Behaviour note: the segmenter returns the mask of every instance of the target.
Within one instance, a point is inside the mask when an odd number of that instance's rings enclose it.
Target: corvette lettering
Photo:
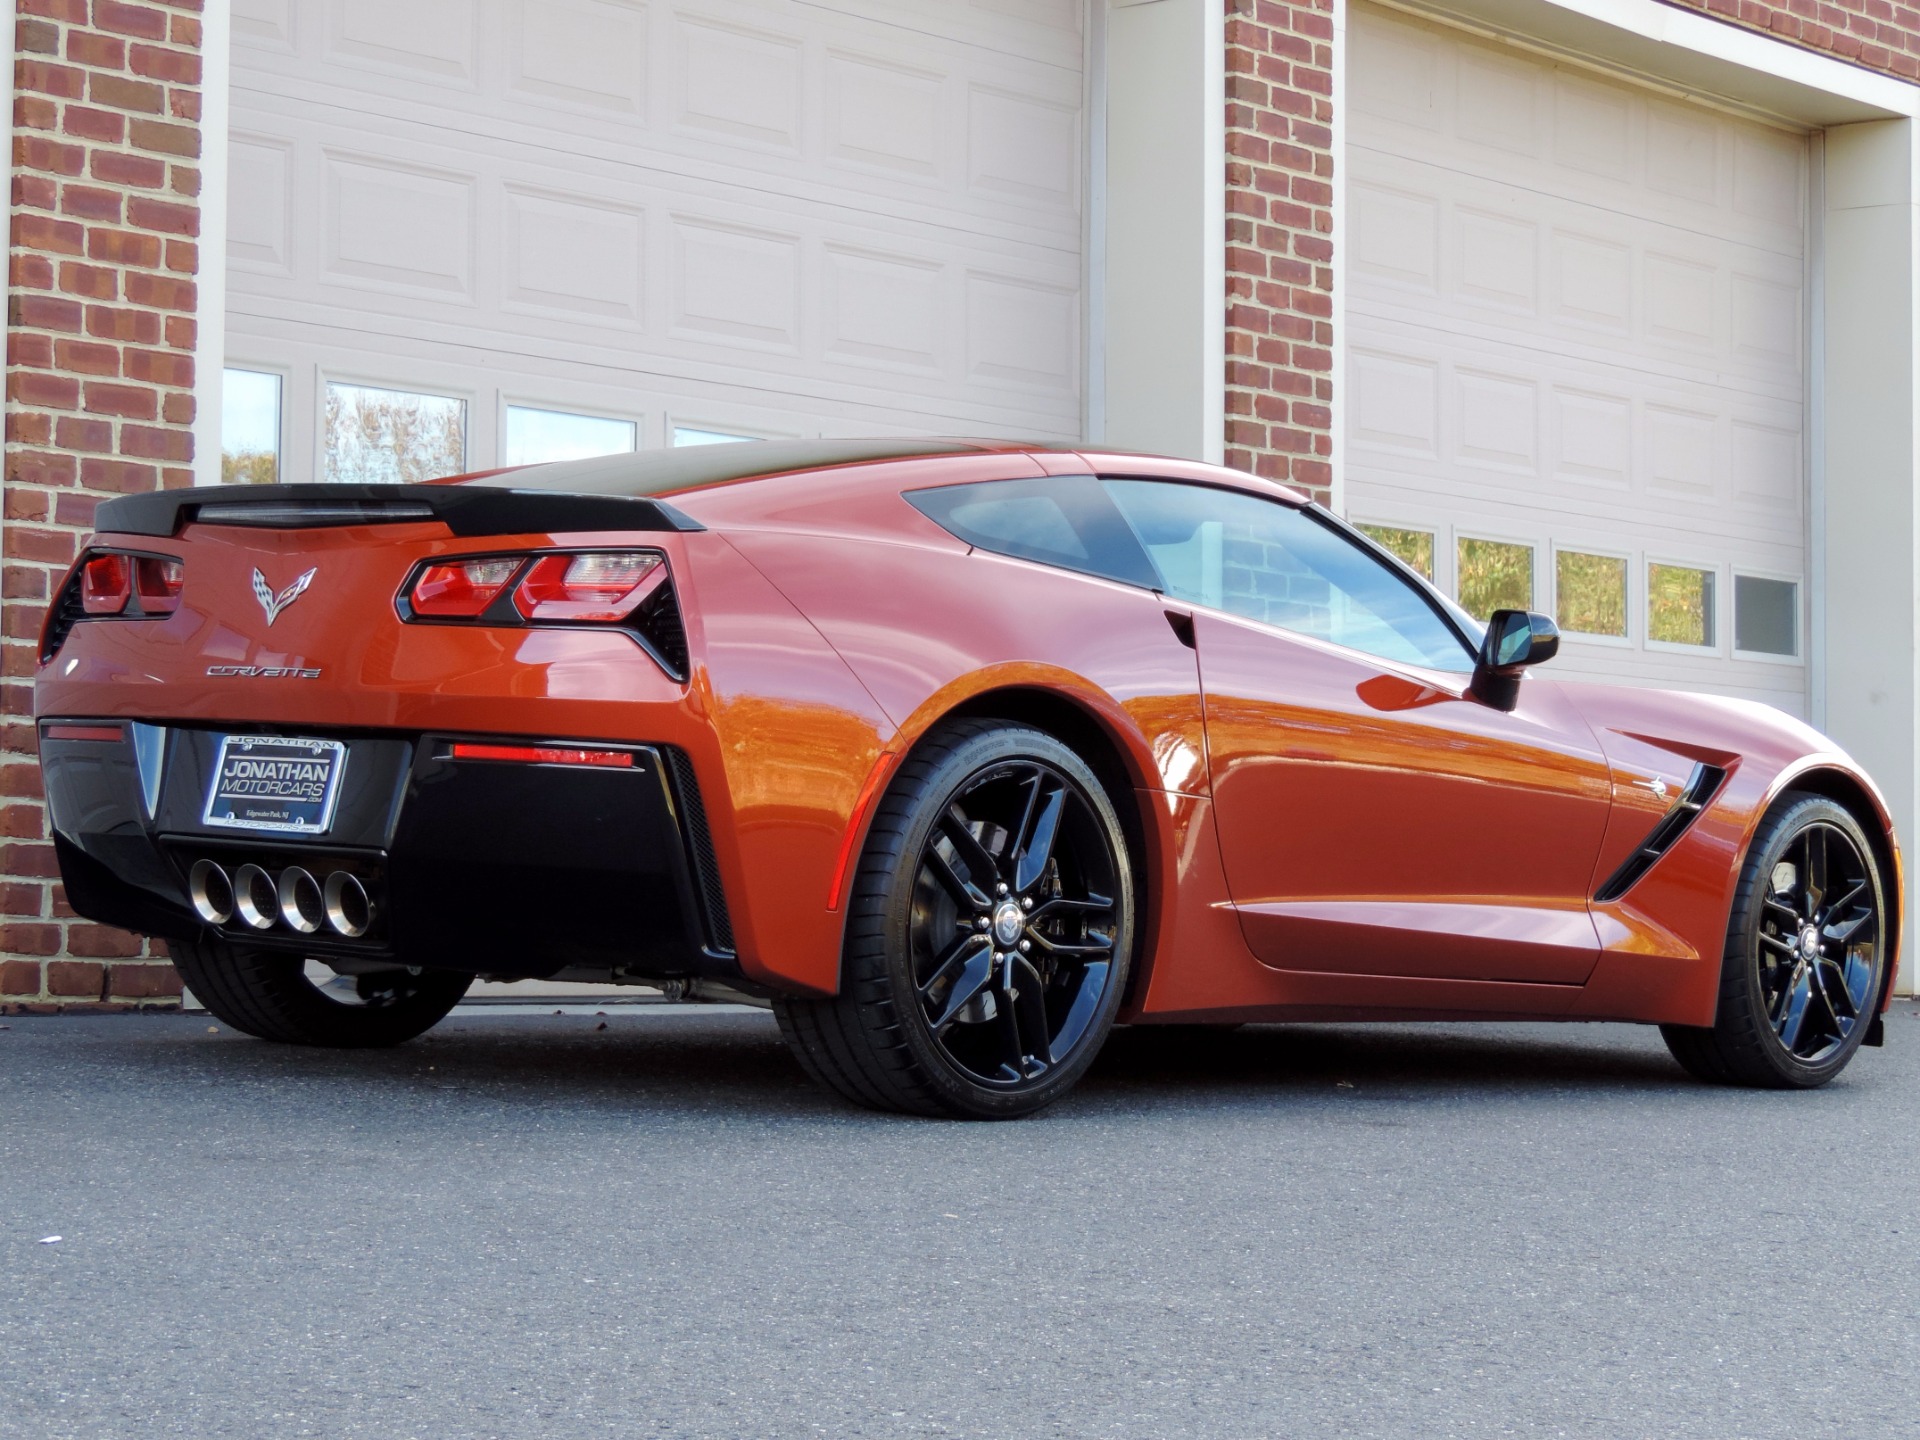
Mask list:
[[[219,678],[306,679],[318,679],[322,673],[321,668],[292,667],[267,667],[232,665],[208,666],[206,676]]]

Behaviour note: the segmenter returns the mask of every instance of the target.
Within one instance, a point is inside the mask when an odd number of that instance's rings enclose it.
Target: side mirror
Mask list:
[[[1492,615],[1477,661],[1471,688],[1476,698],[1496,708],[1511,711],[1517,702],[1522,669],[1545,661],[1557,654],[1560,638],[1556,623],[1544,614],[1503,608]]]

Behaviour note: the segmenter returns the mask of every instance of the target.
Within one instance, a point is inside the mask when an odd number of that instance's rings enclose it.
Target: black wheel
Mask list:
[[[169,942],[169,952],[186,985],[212,1014],[238,1030],[261,1038],[289,1043],[344,1048],[375,1048],[399,1044],[421,1034],[442,1019],[464,995],[474,977],[456,972],[397,968],[370,974],[310,978],[306,961],[298,956],[215,943]]]
[[[1061,1096],[1087,1069],[1110,1031],[1125,988],[1134,943],[1132,878],[1124,833],[1107,794],[1089,767],[1069,748],[1045,732],[1002,722],[966,721],[936,731],[906,762],[875,816],[853,889],[839,994],[831,999],[778,998],[773,1005],[788,1043],[808,1073],[852,1101],[874,1108],[955,1118],[1009,1118],[1032,1113]]]
[[[1850,812],[1823,797],[1789,793],[1764,818],[1743,866],[1730,921],[1716,1021],[1711,1028],[1662,1026],[1663,1036],[1676,1059],[1695,1076],[1711,1082],[1777,1088],[1813,1088],[1839,1074],[1864,1040],[1882,991],[1885,961],[1884,884],[1872,845]]]

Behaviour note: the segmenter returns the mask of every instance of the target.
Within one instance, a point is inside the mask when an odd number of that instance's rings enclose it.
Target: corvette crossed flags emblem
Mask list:
[[[307,590],[317,573],[316,566],[300,576],[276,596],[259,568],[255,568],[252,573],[252,582],[254,594],[265,614],[268,626],[272,626],[280,613]]]

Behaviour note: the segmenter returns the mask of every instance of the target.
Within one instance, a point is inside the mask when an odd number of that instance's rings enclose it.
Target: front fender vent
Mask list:
[[[1597,902],[1608,903],[1621,899],[1681,837],[1694,822],[1725,779],[1726,770],[1698,762],[1676,801],[1655,826],[1646,839],[1600,887],[1594,897]]]

